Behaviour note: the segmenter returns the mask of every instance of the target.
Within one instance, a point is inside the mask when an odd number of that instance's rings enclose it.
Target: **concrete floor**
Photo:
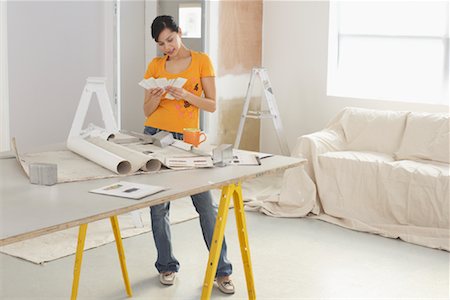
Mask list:
[[[257,298],[262,299],[315,299],[319,298],[364,299],[397,298],[434,299],[449,299],[449,253],[378,236],[349,230],[317,220],[307,219],[281,219],[268,217],[257,213],[247,213],[247,219]],[[158,282],[157,273],[153,265],[156,255],[151,233],[124,240],[128,269],[133,291],[133,299],[199,299],[208,252],[204,246],[197,219],[172,226],[175,253],[182,265],[175,286],[165,287]],[[0,254],[0,299],[70,299],[74,256],[63,258],[40,266]],[[115,244],[110,244],[85,252],[82,267],[78,299],[127,299],[122,280]],[[235,227],[234,215],[231,210],[226,234],[229,247],[229,257],[234,264],[233,278],[237,291],[235,295],[223,295],[214,287],[212,299],[247,299],[245,282]]]

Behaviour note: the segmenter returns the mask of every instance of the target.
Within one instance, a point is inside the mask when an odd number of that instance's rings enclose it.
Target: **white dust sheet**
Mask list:
[[[99,165],[69,150],[64,150],[48,151],[42,152],[19,154],[19,160],[26,174],[29,176],[29,165],[32,163],[50,163],[57,164],[57,183],[72,182],[95,179],[127,176],[132,174],[118,174]],[[130,144],[126,146],[133,150],[146,153],[149,157],[149,160],[153,158],[160,161],[164,161],[166,157],[179,157],[194,156],[194,154],[170,146],[165,148],[161,148],[150,144],[146,145],[138,144]],[[170,171],[161,167],[156,169],[151,169],[152,172],[159,171]],[[138,174],[149,173],[138,169],[134,174]]]

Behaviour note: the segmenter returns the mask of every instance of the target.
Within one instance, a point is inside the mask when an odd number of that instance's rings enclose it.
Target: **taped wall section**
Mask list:
[[[243,105],[252,67],[261,65],[262,49],[262,23],[263,1],[221,1],[219,7],[219,29],[217,79],[219,87],[223,87],[218,95],[219,123],[219,143],[233,144],[236,136]],[[248,120],[245,125],[240,146],[241,149],[259,151],[260,120]],[[257,95],[261,88],[255,85],[253,98],[251,102],[251,110],[260,110],[261,97]]]

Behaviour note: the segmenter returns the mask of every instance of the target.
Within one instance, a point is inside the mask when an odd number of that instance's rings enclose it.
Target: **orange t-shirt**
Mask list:
[[[182,133],[184,128],[199,128],[199,108],[184,100],[172,100],[164,98],[167,95],[164,95],[158,107],[146,120],[145,125],[168,131]],[[215,76],[212,64],[207,54],[193,51],[191,49],[191,62],[188,68],[182,72],[177,74],[173,74],[168,72],[165,67],[167,56],[154,58],[150,63],[144,76],[145,80],[151,77],[173,79],[179,77],[187,79],[187,81],[183,87],[186,90],[200,97],[203,92],[201,78]]]

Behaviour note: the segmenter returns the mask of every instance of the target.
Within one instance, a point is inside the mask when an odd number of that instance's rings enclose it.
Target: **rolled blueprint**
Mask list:
[[[118,174],[127,174],[131,172],[132,168],[131,163],[122,157],[119,156],[79,137],[70,137],[67,141],[67,148],[76,153],[100,165],[105,168],[110,170]]]
[[[84,138],[89,137],[98,137],[104,140],[108,140],[115,137],[115,133],[109,130],[107,130],[94,124],[90,123],[86,129],[82,131],[83,132],[79,135]]]
[[[97,137],[91,137],[86,139],[87,141],[128,161],[131,165],[131,172],[134,173],[140,169],[144,171],[158,171],[162,165],[160,161],[154,158],[119,144],[103,140]]]

